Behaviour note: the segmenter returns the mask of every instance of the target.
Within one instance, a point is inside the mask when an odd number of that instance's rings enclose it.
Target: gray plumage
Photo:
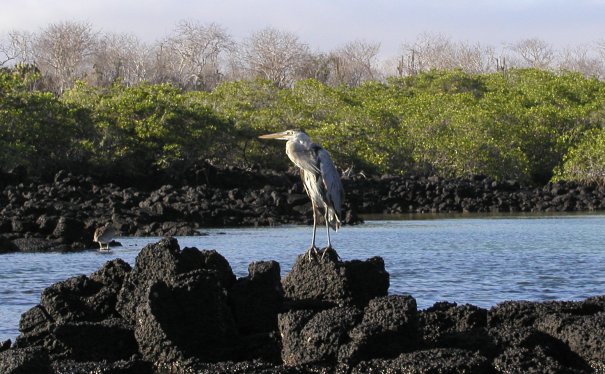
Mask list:
[[[287,140],[286,147],[286,153],[290,160],[300,169],[302,181],[306,192],[311,200],[314,220],[312,241],[310,251],[316,252],[317,248],[315,244],[317,221],[318,214],[322,211],[325,219],[328,243],[327,248],[332,249],[329,228],[336,230],[341,226],[342,215],[342,205],[344,198],[344,191],[339,174],[328,152],[318,144],[313,142],[309,136],[302,130],[288,130],[283,132],[264,135],[258,137],[264,139],[276,139]]]

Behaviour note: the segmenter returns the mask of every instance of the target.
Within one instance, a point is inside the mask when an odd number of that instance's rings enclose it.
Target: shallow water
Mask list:
[[[504,300],[575,300],[605,293],[605,214],[576,214],[572,215],[468,216],[433,216],[407,217],[401,220],[374,220],[358,226],[347,226],[332,235],[332,241],[343,260],[383,257],[390,276],[390,294],[410,294],[416,298],[419,308],[424,309],[436,302],[446,300],[461,304],[468,303],[488,308]],[[119,257],[133,265],[140,248],[160,238],[117,238],[123,245],[105,254],[93,250],[76,253],[7,254],[0,256],[0,341],[18,336],[18,323],[21,314],[39,302],[41,291],[51,284],[75,275],[92,273],[107,261]],[[310,242],[311,228],[307,226],[281,226],[266,228],[205,229],[206,236],[178,237],[181,248],[189,246],[201,249],[216,249],[227,259],[238,277],[247,275],[247,266],[252,261],[277,260],[285,276],[297,255],[305,251]],[[318,229],[318,245],[325,246],[325,232]]]

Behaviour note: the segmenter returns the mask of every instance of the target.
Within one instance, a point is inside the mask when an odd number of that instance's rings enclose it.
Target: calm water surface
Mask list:
[[[368,221],[362,225],[344,228],[332,236],[333,243],[343,260],[383,256],[391,281],[390,294],[410,294],[416,298],[419,308],[424,309],[436,302],[446,300],[461,304],[468,303],[488,308],[504,300],[575,300],[605,293],[605,214],[584,214],[584,215],[460,217],[431,216],[427,219],[382,220]],[[92,273],[107,261],[119,257],[132,264],[141,248],[150,243],[156,242],[159,238],[117,238],[123,245],[108,253],[100,253],[93,250],[69,254],[8,254],[0,256],[0,341],[18,336],[19,315],[38,303],[42,289],[53,283],[75,275]],[[310,241],[311,228],[306,226],[283,226],[271,228],[206,229],[207,236],[177,238],[182,248],[187,246],[202,249],[216,249],[228,260],[237,276],[246,276],[249,262],[261,260],[275,260],[280,263],[283,275],[288,272],[297,255],[305,251]],[[325,232],[318,229],[318,245],[324,245]]]

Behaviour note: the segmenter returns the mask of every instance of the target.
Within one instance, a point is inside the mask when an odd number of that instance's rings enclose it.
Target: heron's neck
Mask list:
[[[289,142],[297,143],[302,145],[306,148],[310,148],[311,147],[313,143],[310,138],[296,138],[298,139],[289,140]]]

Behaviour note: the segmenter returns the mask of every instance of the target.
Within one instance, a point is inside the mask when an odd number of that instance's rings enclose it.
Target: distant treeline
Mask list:
[[[481,174],[500,179],[515,179],[528,183],[544,183],[552,178],[605,183],[605,82],[576,73],[557,73],[535,69],[510,69],[504,72],[473,74],[457,70],[435,70],[379,82],[367,82],[354,87],[343,85],[334,87],[314,79],[299,80],[287,88],[268,80],[241,80],[221,83],[210,91],[190,91],[167,84],[112,85],[101,87],[81,82],[59,95],[37,89],[42,78],[39,72],[17,67],[0,69],[0,167],[6,170],[24,165],[32,175],[47,176],[61,169],[77,172],[133,178],[149,176],[159,172],[179,177],[197,163],[208,162],[224,165],[282,168],[290,166],[281,143],[258,140],[258,134],[290,128],[302,128],[331,152],[339,169],[370,173],[416,173],[455,177]]]
[[[26,66],[41,73],[37,88],[61,94],[81,80],[93,86],[108,87],[116,83],[131,86],[146,82],[152,84],[169,83],[184,89],[210,91],[224,82],[260,79],[268,80],[281,87],[292,87],[298,80],[313,79],[329,86],[347,85],[353,87],[369,81],[385,81],[389,78],[411,76],[433,70],[448,70],[459,69],[472,75],[506,71],[513,68],[537,68],[554,72],[576,71],[585,76],[601,79],[605,78],[605,38],[557,49],[545,41],[535,38],[522,39],[496,47],[477,43],[456,41],[444,35],[427,33],[418,35],[414,40],[402,40],[399,54],[392,56],[383,56],[379,41],[354,40],[328,51],[318,51],[314,46],[310,46],[293,33],[272,28],[265,28],[239,40],[232,37],[224,27],[214,23],[204,24],[193,21],[179,21],[168,35],[152,43],[147,43],[130,34],[117,34],[98,31],[89,23],[71,21],[51,24],[37,31],[14,30],[0,36],[0,67]]]

